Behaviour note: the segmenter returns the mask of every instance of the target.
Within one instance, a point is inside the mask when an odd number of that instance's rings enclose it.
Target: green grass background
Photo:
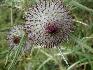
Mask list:
[[[61,54],[57,48],[48,49],[40,48],[31,48],[33,49],[24,54],[21,54],[20,52],[25,39],[24,37],[22,38],[18,49],[15,50],[17,51],[10,51],[7,42],[7,34],[11,28],[12,27],[16,25],[23,24],[25,23],[25,21],[23,17],[24,16],[24,12],[30,5],[35,3],[36,0],[0,0],[0,70],[93,70],[93,0],[63,0],[65,5],[68,7],[71,12],[72,16],[74,16],[75,27],[75,31],[70,35],[70,40],[66,42],[59,46],[64,50],[62,50],[65,57],[70,65],[68,68],[61,55]],[[33,47],[35,47],[34,45]]]

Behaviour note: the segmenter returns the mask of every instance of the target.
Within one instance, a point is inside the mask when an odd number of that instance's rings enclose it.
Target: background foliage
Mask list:
[[[64,0],[65,5],[69,8],[71,12],[75,19],[74,18],[75,26],[75,30],[72,35],[71,33],[70,39],[69,41],[64,43],[65,44],[59,45],[62,47],[61,51],[62,50],[64,55],[68,61],[70,65],[68,68],[67,66],[63,60],[61,56],[61,54],[58,49],[54,48],[50,49],[38,48],[34,46],[36,48],[31,48],[33,49],[24,54],[20,54],[20,51],[23,43],[24,41],[24,37],[22,38],[22,42],[20,42],[20,45],[21,47],[19,48],[15,51],[10,51],[8,47],[9,47],[7,43],[7,33],[12,26],[20,24],[24,24],[25,22],[24,15],[24,11],[26,11],[28,7],[32,4],[34,4],[36,0],[0,0],[0,70],[93,70],[93,0]]]

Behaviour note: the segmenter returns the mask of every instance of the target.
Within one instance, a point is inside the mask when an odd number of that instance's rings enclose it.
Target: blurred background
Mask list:
[[[65,42],[64,44],[60,45],[62,48],[62,52],[67,60],[70,66],[68,67],[64,61],[64,60],[61,55],[61,54],[58,49],[54,48],[42,48],[38,47],[34,48],[33,49],[34,45],[31,50],[23,54],[19,54],[19,52],[11,52],[9,48],[9,46],[7,42],[7,34],[11,28],[12,27],[16,25],[23,24],[25,23],[24,14],[24,13],[28,8],[31,5],[35,4],[36,1],[39,1],[37,0],[0,0],[0,70],[93,70],[93,0],[63,0],[64,4],[67,6],[71,13],[71,14],[75,19],[74,18],[75,26],[75,31],[71,35],[69,41]]]

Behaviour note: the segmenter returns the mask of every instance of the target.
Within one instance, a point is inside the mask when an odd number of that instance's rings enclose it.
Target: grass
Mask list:
[[[65,57],[65,60],[67,60],[70,66],[68,67],[64,61],[62,55],[58,49],[58,48],[47,49],[43,48],[38,48],[35,46],[29,51],[27,53],[23,54],[21,53],[21,49],[25,40],[24,35],[19,45],[19,48],[16,49],[16,51],[10,51],[9,47],[7,43],[7,32],[9,32],[9,28],[10,30],[12,26],[20,24],[24,24],[24,18],[22,18],[24,14],[24,10],[26,10],[29,6],[30,5],[35,3],[35,0],[19,0],[21,2],[18,2],[18,0],[12,1],[14,0],[2,0],[4,1],[0,1],[0,70],[93,70],[93,4],[92,6],[93,1],[91,0],[64,0],[65,5],[69,8],[72,14],[75,18],[75,20],[73,20],[75,23],[75,31],[70,36],[70,40],[61,45],[60,46],[62,52]]]

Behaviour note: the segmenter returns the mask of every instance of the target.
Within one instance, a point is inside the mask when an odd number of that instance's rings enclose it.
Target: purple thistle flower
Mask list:
[[[69,12],[63,4],[64,3],[60,0],[49,0],[51,1],[43,0],[39,0],[39,2],[35,5],[28,9],[27,13],[26,11],[26,17],[25,15],[26,19],[25,30],[29,33],[31,33],[31,41],[33,40],[34,43],[41,46],[48,47],[52,47],[57,46],[62,42],[63,42],[68,39],[68,37],[71,32],[73,28],[73,23],[71,15],[69,15]]]
[[[22,37],[25,35],[25,31],[23,30],[23,26],[21,25],[16,25],[18,26],[13,26],[15,27],[11,28],[10,32],[9,32],[7,37],[8,41],[8,43],[11,49],[16,50],[14,49],[18,48],[18,46]],[[30,49],[30,44],[28,40],[27,39],[22,49],[23,52],[25,52],[25,51]]]

